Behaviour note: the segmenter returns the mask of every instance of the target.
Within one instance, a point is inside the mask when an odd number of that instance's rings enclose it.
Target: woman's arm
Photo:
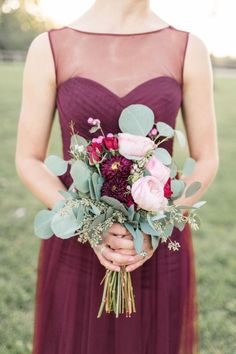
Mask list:
[[[191,177],[184,177],[185,184],[190,184],[195,181],[200,181],[202,185],[198,192],[191,197],[187,198],[182,197],[177,200],[175,204],[191,205],[200,199],[207,189],[215,177],[218,167],[219,162],[217,136],[216,122],[214,100],[213,79],[212,68],[208,51],[204,43],[195,35],[189,34],[189,40],[186,52],[183,77],[184,82],[183,89],[183,97],[182,114],[187,136],[190,156],[196,160],[196,166]]]
[[[18,125],[17,139],[15,159],[16,169],[20,178],[30,191],[41,201],[48,207],[52,208],[55,201],[63,198],[58,192],[58,190],[67,190],[58,177],[53,175],[45,166],[43,162],[46,156],[55,110],[56,85],[54,64],[47,31],[36,37],[32,42],[28,51],[24,71],[21,110]]]

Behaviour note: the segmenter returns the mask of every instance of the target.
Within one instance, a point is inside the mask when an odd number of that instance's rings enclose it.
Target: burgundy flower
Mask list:
[[[117,150],[118,148],[118,139],[115,137],[105,137],[103,140],[103,144],[105,145],[106,149],[110,151],[111,150]]]
[[[117,176],[118,177],[127,178],[130,174],[131,167],[133,163],[131,162],[133,161],[129,160],[122,156],[114,156],[112,157],[107,159],[102,163],[101,168],[101,172],[103,176],[107,179],[111,179]]]
[[[107,196],[112,197],[118,200],[123,203],[127,204],[130,200],[130,193],[127,189],[127,185],[128,185],[127,181],[123,178],[117,176],[112,179],[106,180],[103,184],[101,191],[101,195],[103,196]]]
[[[90,164],[93,164],[100,161],[101,159],[101,153],[103,152],[103,148],[102,145],[94,142],[92,142],[87,146],[87,150],[89,154],[89,160]]]
[[[164,186],[164,197],[166,198],[170,198],[173,193],[171,190],[171,184],[170,186],[171,179],[169,178]]]

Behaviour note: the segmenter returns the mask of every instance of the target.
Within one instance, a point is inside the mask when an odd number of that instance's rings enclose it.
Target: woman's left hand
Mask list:
[[[128,271],[130,272],[136,269],[144,264],[147,260],[151,258],[154,252],[151,241],[151,236],[147,234],[142,234],[144,235],[144,239],[142,251],[146,252],[147,254],[145,257],[136,253],[135,257],[134,255],[134,260],[128,265],[126,267],[126,271]],[[125,250],[120,249],[116,251],[120,253],[126,254],[126,250]]]

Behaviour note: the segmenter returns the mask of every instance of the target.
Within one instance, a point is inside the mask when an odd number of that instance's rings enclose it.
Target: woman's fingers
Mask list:
[[[125,249],[134,250],[134,245],[133,241],[128,239],[115,236],[109,233],[108,233],[105,238],[106,244],[108,244],[111,248],[116,249]]]
[[[114,223],[110,228],[108,231],[109,233],[117,235],[125,236],[129,234],[128,230],[125,227],[118,223]]]
[[[97,256],[101,264],[102,265],[107,269],[113,271],[120,271],[120,269],[119,265],[115,264],[114,264],[110,261],[109,261],[101,254],[97,254]]]
[[[108,246],[104,248],[102,254],[107,260],[114,262],[120,265],[124,265],[129,264],[134,261],[134,256],[130,255],[125,255],[118,252],[116,252],[109,247]]]
[[[130,272],[134,270],[143,265],[143,263],[147,260],[146,256],[145,259],[143,259],[133,264],[129,265],[126,267],[126,271]]]

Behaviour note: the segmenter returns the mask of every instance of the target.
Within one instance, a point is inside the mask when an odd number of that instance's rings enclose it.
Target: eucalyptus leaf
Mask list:
[[[83,137],[77,134],[73,134],[71,137],[70,148],[74,148],[77,145],[81,146],[86,147],[88,144],[87,140]]]
[[[133,203],[128,209],[128,220],[131,221],[133,220],[135,212],[134,205]]]
[[[111,218],[114,211],[112,207],[109,207],[106,212],[106,219],[110,218],[110,216]]]
[[[196,181],[194,182],[188,186],[185,192],[185,197],[190,197],[196,193],[201,187],[201,183],[198,181]]]
[[[183,231],[184,228],[186,223],[183,221],[179,221],[179,223],[176,219],[174,222],[174,226],[180,231]]]
[[[62,208],[63,208],[64,204],[65,206],[66,200],[57,200],[54,204],[52,209],[55,213],[56,212]]]
[[[170,168],[170,178],[172,179],[176,177],[177,173],[178,169],[177,171],[177,166],[173,160],[172,161]]]
[[[85,208],[81,206],[82,207],[78,208],[77,215],[76,220],[77,218],[78,228],[80,227],[82,223],[84,218]]]
[[[67,170],[68,162],[64,160],[58,156],[54,155],[49,155],[44,161],[44,163],[46,166],[54,175],[59,176],[63,175]]]
[[[43,239],[48,239],[53,235],[53,231],[51,227],[51,220],[55,213],[53,211],[49,210],[40,210],[36,215],[34,221],[34,231],[35,235]]]
[[[89,132],[91,133],[95,133],[99,128],[98,126],[92,126],[94,127],[90,128]]]
[[[141,136],[147,136],[154,124],[154,113],[151,108],[145,105],[141,104],[132,104],[127,107],[123,109],[119,118],[119,126],[122,132]]]
[[[92,181],[92,177],[90,176],[89,180],[88,178],[89,192],[91,199],[95,200],[96,198],[95,192],[94,190],[94,186]]]
[[[134,244],[136,251],[138,254],[142,251],[144,239],[144,235],[143,234],[138,227],[135,231],[136,235],[135,239],[134,240]]]
[[[101,213],[100,209],[93,204],[91,204],[92,209],[94,214],[96,215],[100,215]]]
[[[147,221],[145,222],[140,222],[140,227],[142,231],[143,232],[150,235],[156,236],[160,235],[159,234],[156,230],[152,228],[148,222]]]
[[[106,218],[105,214],[101,214],[97,216],[93,221],[90,226],[90,230],[93,230],[93,228],[104,222]]]
[[[202,206],[206,204],[206,201],[200,201],[198,202],[194,204],[193,203],[193,207],[197,208],[201,208]]]
[[[164,229],[163,233],[164,237],[170,237],[173,231],[174,227],[174,225],[170,223],[168,223]]]
[[[136,237],[136,233],[134,228],[130,223],[126,222],[125,221],[124,225],[128,231],[133,237],[134,241]]]
[[[176,179],[172,179],[171,182],[171,190],[173,193],[171,197],[173,198],[171,199],[175,199],[178,198],[182,195],[184,191],[185,185],[184,181]]]
[[[97,200],[99,200],[101,196],[101,189],[104,182],[104,178],[97,173],[98,172],[94,172],[92,175],[92,179],[93,187],[95,194],[96,201]]]
[[[182,174],[185,176],[190,176],[192,173],[194,169],[196,164],[195,160],[189,157],[185,160],[185,162],[183,167]]]
[[[116,199],[111,197],[105,196],[103,196],[99,199],[102,201],[113,207],[115,209],[121,211],[124,215],[128,216],[128,212],[126,208],[125,208],[123,204]]]
[[[168,137],[173,137],[174,135],[174,129],[169,125],[163,122],[158,122],[156,125],[158,132],[161,135],[159,136]]]
[[[175,135],[181,148],[184,148],[186,145],[186,140],[185,135],[181,132],[183,131],[177,130],[175,130]]]
[[[58,237],[63,239],[67,239],[74,236],[75,231],[78,229],[79,225],[75,216],[72,210],[67,214],[63,215],[62,215],[58,213],[55,214],[52,219],[51,226],[53,231]]]
[[[157,250],[155,249],[157,248],[160,241],[160,238],[155,236],[151,235],[151,241],[153,250]]]
[[[59,193],[66,199],[73,199],[72,195],[70,195],[72,194],[67,191],[62,190],[58,190]]]
[[[162,148],[158,148],[154,150],[154,154],[162,163],[166,165],[170,165],[172,161],[172,159],[169,153],[166,149]]]
[[[91,174],[90,170],[86,164],[82,161],[78,160],[72,165],[70,173],[72,177],[76,187],[80,192],[84,193],[88,193],[89,191],[89,181]]]

